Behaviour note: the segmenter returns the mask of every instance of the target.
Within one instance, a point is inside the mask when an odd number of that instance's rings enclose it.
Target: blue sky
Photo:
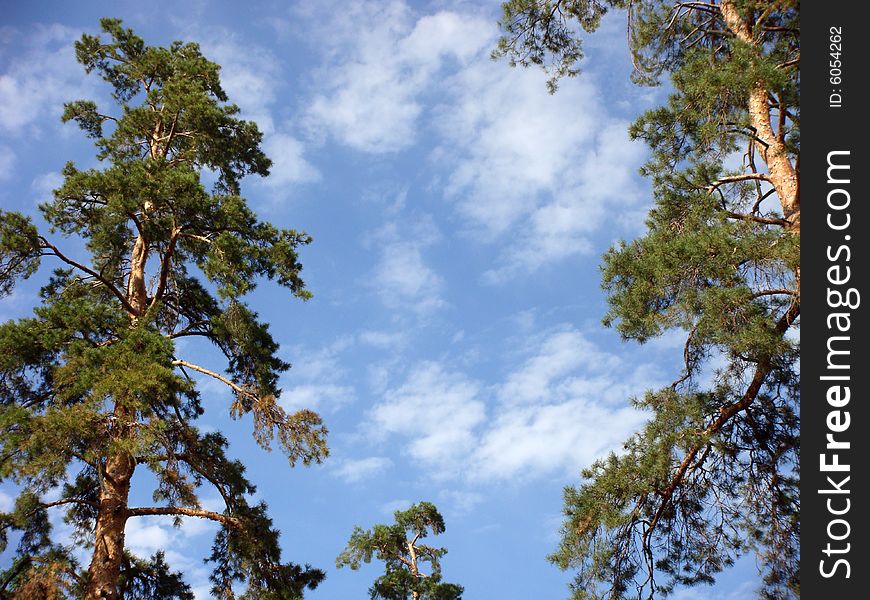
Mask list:
[[[569,577],[544,560],[557,542],[563,486],[578,483],[580,469],[620,445],[645,419],[628,404],[632,396],[677,378],[682,342],[677,333],[638,347],[599,325],[607,306],[599,286],[599,257],[617,239],[638,236],[651,201],[648,183],[636,176],[647,149],[627,139],[627,123],[664,98],[664,91],[632,86],[622,15],[611,15],[587,42],[584,72],[549,96],[542,73],[489,60],[497,35],[498,2],[165,2],[2,2],[0,29],[0,206],[32,214],[60,182],[59,171],[68,159],[83,167],[96,166],[93,148],[78,129],[59,122],[63,102],[85,97],[108,105],[107,90],[96,77],[86,77],[73,58],[72,42],[104,16],[120,17],[150,44],[165,45],[175,39],[200,42],[205,55],[219,64],[230,99],[265,132],[264,148],[275,163],[270,178],[244,180],[243,193],[262,218],[311,233],[315,242],[303,250],[304,275],[315,298],[305,304],[265,283],[249,298],[281,344],[281,356],[295,366],[282,378],[284,406],[319,410],[330,430],[331,457],[321,466],[289,468],[280,452],[265,454],[250,438],[250,422],[228,419],[229,393],[217,381],[200,381],[206,413],[200,425],[225,431],[280,528],[286,558],[327,569],[327,579],[309,598],[329,600],[363,598],[379,567],[336,571],[334,561],[354,527],[390,521],[392,511],[424,499],[439,505],[448,529],[437,541],[451,550],[444,561],[445,579],[465,585],[467,599],[565,599]],[[208,523],[186,521],[179,530],[163,519],[142,518],[128,524],[128,545],[142,555],[162,548],[204,599],[208,595],[206,556],[213,529]],[[759,581],[751,558],[726,575],[714,589],[679,591],[676,598],[747,598]],[[0,304],[0,320],[25,316],[33,307],[38,281],[30,281]],[[188,342],[177,350],[219,371],[221,357],[207,347]],[[133,490],[138,501],[147,502],[147,477],[140,477]],[[8,508],[14,489],[0,486],[0,509]]]

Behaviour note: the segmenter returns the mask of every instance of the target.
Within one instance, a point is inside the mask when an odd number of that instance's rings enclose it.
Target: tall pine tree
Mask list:
[[[238,119],[219,82],[219,66],[203,57],[197,45],[176,42],[168,47],[150,47],[117,20],[101,20],[107,39],[84,34],[75,45],[78,62],[110,84],[116,108],[104,111],[85,99],[66,104],[63,121],[75,121],[96,144],[102,167],[83,171],[70,163],[63,169],[64,183],[40,209],[50,232],[40,232],[27,216],[0,212],[0,291],[8,294],[16,280],[34,274],[43,259],[57,266],[41,293],[34,317],[0,325],[0,478],[14,480],[20,490],[13,513],[0,514],[0,541],[5,547],[10,530],[20,532],[15,564],[0,577],[0,597],[190,598],[189,590],[158,555],[146,562],[125,552],[124,530],[128,520],[148,515],[210,519],[220,525],[210,557],[214,597],[230,599],[241,581],[247,585],[249,598],[299,598],[323,578],[321,570],[282,563],[277,535],[263,503],[250,504],[246,497],[254,491],[241,463],[226,456],[227,440],[219,433],[202,433],[194,423],[203,412],[192,376],[212,377],[230,388],[234,398],[228,409],[233,418],[252,417],[255,441],[267,449],[276,438],[292,464],[318,462],[328,453],[320,416],[306,409],[288,415],[278,403],[278,376],[290,366],[277,357],[277,342],[243,299],[260,277],[274,280],[298,298],[307,298],[296,250],[311,241],[306,234],[260,222],[240,195],[239,180],[250,173],[266,176],[271,163],[259,148],[262,136],[255,124]],[[59,509],[93,553],[87,571],[80,571],[68,548],[52,538],[48,514]],[[182,355],[174,340],[198,336],[218,348],[227,359],[225,374]],[[152,472],[154,506],[131,506],[131,480],[139,468]],[[225,507],[219,512],[204,509],[198,500],[202,487],[219,494]],[[217,173],[217,182],[210,194],[200,181],[203,168]]]
[[[649,392],[635,403],[651,415],[648,424],[616,453],[584,470],[582,484],[565,489],[565,519],[560,546],[551,559],[563,569],[577,569],[573,598],[652,598],[665,594],[675,586],[708,583],[738,556],[754,549],[765,575],[760,595],[773,600],[799,594],[799,408],[797,327],[800,308],[798,157],[799,151],[799,12],[797,0],[713,0],[706,2],[647,0],[512,0],[504,4],[503,37],[494,55],[507,55],[513,64],[541,65],[551,73],[551,91],[560,77],[577,74],[583,32],[594,32],[608,7],[626,11],[628,44],[638,84],[653,84],[668,74],[673,90],[666,105],[646,112],[630,128],[631,137],[646,141],[653,155],[641,171],[652,180],[655,205],[648,216],[646,235],[612,248],[604,258],[603,283],[611,307],[604,320],[626,338],[642,342],[674,328],[686,331],[683,374],[672,386]]]

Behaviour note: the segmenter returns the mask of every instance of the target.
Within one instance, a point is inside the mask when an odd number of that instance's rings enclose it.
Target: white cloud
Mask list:
[[[506,405],[523,404],[545,401],[549,398],[554,380],[561,379],[581,368],[594,372],[618,367],[619,362],[616,357],[601,351],[577,331],[569,330],[550,334],[541,343],[537,353],[532,357],[519,369],[510,374],[500,389],[499,396]]]
[[[508,235],[512,241],[503,252],[499,265],[485,274],[488,281],[499,282],[570,256],[592,251],[591,236],[610,220],[638,202],[641,195],[633,177],[642,160],[641,146],[627,140],[627,123],[610,118],[591,75],[565,82],[557,94],[547,95],[542,74],[535,70],[497,68],[480,60],[446,81],[451,98],[438,109],[436,122],[446,143],[433,153],[433,160],[452,169],[446,192],[477,235],[496,241]]]
[[[364,330],[359,333],[358,338],[360,343],[380,349],[394,349],[400,347],[406,343],[408,337],[405,331],[393,331]]]
[[[221,83],[231,102],[239,106],[242,118],[256,122],[260,130],[264,133],[263,150],[273,162],[269,176],[260,183],[283,197],[293,184],[307,183],[319,180],[321,174],[305,157],[306,148],[304,143],[290,132],[291,126],[287,123],[276,123],[275,112],[283,76],[281,61],[267,49],[241,40],[237,35],[224,29],[203,31],[203,55],[221,65]],[[282,108],[287,99],[281,99]]]
[[[439,294],[443,287],[443,279],[423,262],[421,248],[413,241],[392,243],[382,248],[380,261],[374,273],[373,282],[385,304],[392,307],[412,302],[416,311],[425,313],[444,306]]]
[[[393,464],[390,459],[383,457],[369,457],[361,459],[348,459],[339,461],[333,471],[336,476],[348,483],[355,483],[372,477],[383,472]]]
[[[8,29],[0,40],[0,54],[5,54],[8,47],[14,46],[16,55],[0,74],[0,132],[19,136],[29,128],[58,123],[63,103],[88,95],[85,88],[94,77],[87,78],[81,66],[75,62],[73,43],[81,32],[56,24],[45,26],[37,26],[26,33]]]
[[[0,180],[4,180],[8,179],[12,176],[16,160],[15,153],[8,146],[0,144]]]
[[[393,309],[409,309],[421,315],[428,314],[446,306],[443,296],[444,280],[424,260],[423,251],[434,244],[441,236],[430,219],[421,219],[404,228],[395,223],[390,223],[369,239],[369,244],[375,244],[379,251],[379,259],[370,278],[369,283],[387,307]]]
[[[125,529],[126,546],[132,552],[138,556],[147,558],[159,550],[165,550],[169,545],[176,532],[171,530],[171,524],[167,523],[167,517],[137,517],[128,519]]]
[[[0,491],[0,512],[9,512],[13,509],[14,505],[14,499],[9,495],[1,490]]]
[[[547,94],[544,74],[536,69],[514,69],[491,62],[488,51],[493,47],[498,33],[492,19],[474,15],[468,8],[417,17],[404,1],[374,4],[356,1],[336,11],[325,8],[309,10],[305,22],[316,23],[312,36],[325,46],[328,59],[311,83],[320,89],[311,100],[306,116],[310,128],[321,135],[325,132],[346,146],[370,153],[386,153],[405,149],[420,141],[423,123],[438,136],[437,146],[431,152],[432,165],[449,170],[444,190],[473,236],[504,246],[497,264],[483,275],[485,280],[496,284],[576,255],[594,252],[593,238],[606,224],[636,232],[641,194],[635,175],[645,155],[641,144],[628,141],[626,122],[613,117],[592,73],[564,82],[556,95]],[[412,249],[406,260],[416,266]]]
[[[194,589],[196,598],[210,598],[208,591],[210,587],[208,581],[209,569],[203,563],[200,556],[189,552],[189,548],[198,538],[215,535],[219,526],[211,520],[183,516],[180,528],[172,526],[172,517],[151,516],[129,518],[125,528],[125,545],[132,553],[142,558],[148,558],[158,551],[163,551],[170,568],[182,572],[187,583]],[[220,512],[223,508],[222,500],[216,498],[205,498],[202,503],[205,509]]]
[[[304,146],[299,140],[292,136],[282,133],[276,133],[267,137],[262,148],[273,162],[269,177],[264,180],[265,187],[282,189],[292,184],[316,181],[320,179],[320,172],[304,158]]]
[[[431,468],[430,476],[462,478],[468,483],[496,480],[521,481],[554,474],[573,473],[614,449],[640,428],[647,416],[628,405],[628,398],[662,382],[658,370],[644,364],[626,373],[624,360],[602,350],[575,329],[564,328],[527,340],[533,351],[499,384],[488,386],[435,362],[418,362],[402,384],[386,391],[382,400],[369,413],[369,427],[383,435],[395,435],[405,440],[411,458],[423,461]]]
[[[446,371],[440,364],[432,362],[421,362],[414,367],[404,383],[397,388],[386,392],[383,400],[370,411],[369,418],[374,429],[380,434],[397,434],[408,438],[407,450],[411,457],[439,467],[448,468],[468,454],[475,445],[474,430],[485,420],[485,404],[479,399],[480,385],[463,375]]]
[[[356,400],[356,391],[354,387],[345,383],[345,372],[341,365],[340,355],[352,342],[343,338],[317,350],[312,350],[298,345],[287,352],[293,363],[293,368],[282,377],[281,384],[283,391],[279,402],[286,410],[296,410],[303,409],[335,411]]]
[[[475,453],[472,474],[483,479],[532,479],[540,475],[557,471],[572,472],[589,465],[609,451],[614,449],[642,424],[644,416],[628,406],[614,409],[598,404],[594,398],[561,397],[559,402],[539,406],[514,408],[499,415],[489,430],[485,432]]]
[[[494,28],[490,21],[444,11],[415,20],[405,2],[374,3],[368,2],[343,3],[340,11],[328,9],[332,16],[329,27],[318,36],[332,48],[331,58],[315,81],[324,88],[313,97],[308,112],[309,124],[316,129],[323,129],[342,143],[358,150],[376,153],[393,152],[408,147],[416,141],[418,121],[425,108],[425,94],[431,90],[437,73],[447,61],[463,62],[480,52],[492,37]]]
[[[442,490],[439,495],[440,500],[448,503],[452,510],[459,514],[464,515],[469,513],[477,506],[485,500],[484,494],[476,492],[464,490],[451,489],[449,490]]]
[[[410,500],[404,499],[396,499],[385,503],[381,506],[381,510],[384,514],[392,516],[397,510],[406,510],[414,503]]]
[[[35,192],[37,202],[41,203],[51,200],[53,191],[61,186],[64,180],[62,175],[58,172],[50,171],[37,176],[31,181],[31,189]]]
[[[533,354],[499,386],[493,420],[482,434],[470,462],[469,475],[482,479],[526,479],[557,471],[573,472],[616,448],[643,424],[646,415],[630,407],[627,401],[632,395],[656,384],[657,372],[644,364],[626,375],[624,360],[602,350],[574,328],[549,333],[539,341]]]
[[[315,410],[321,410],[327,407],[333,411],[353,401],[356,396],[353,386],[330,384],[306,384],[298,385],[288,388],[281,396],[280,403],[285,409],[292,410],[308,409]]]
[[[231,31],[222,28],[200,32],[202,52],[210,60],[215,62],[221,66],[220,79],[229,101],[239,106],[243,118],[255,121],[262,132],[268,135],[276,130],[271,108],[277,98],[276,85],[281,72],[281,62],[270,52],[264,48],[244,41]]]

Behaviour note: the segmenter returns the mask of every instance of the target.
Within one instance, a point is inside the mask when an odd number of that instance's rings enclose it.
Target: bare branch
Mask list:
[[[711,183],[707,186],[707,190],[711,192],[722,185],[745,181],[764,181],[771,182],[770,178],[766,174],[760,173],[747,173],[745,174],[729,176],[721,178]]]
[[[786,220],[781,218],[769,217],[762,217],[749,214],[738,213],[730,211],[726,211],[726,216],[733,219],[756,222],[761,224],[776,225],[784,227],[787,227],[791,224]]]
[[[184,360],[173,360],[172,365],[191,369],[209,376],[220,381],[232,389],[239,394],[257,400],[258,396],[227,378],[219,374],[197,365]]]
[[[152,516],[185,516],[206,519],[239,529],[242,529],[242,524],[237,518],[212,511],[202,509],[185,507],[173,507],[135,507],[127,510],[127,517]]]

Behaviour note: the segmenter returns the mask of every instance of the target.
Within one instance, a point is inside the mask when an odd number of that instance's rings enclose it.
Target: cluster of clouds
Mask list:
[[[446,306],[444,298],[445,280],[426,261],[424,252],[440,241],[442,236],[430,217],[424,216],[404,222],[390,221],[369,236],[366,245],[372,247],[378,256],[378,261],[367,279],[369,287],[378,297],[385,307],[391,310],[407,310],[420,316],[428,315]]]
[[[305,84],[288,92],[290,77],[275,50],[252,44],[224,28],[201,27],[186,33],[199,39],[206,55],[222,65],[222,82],[229,95],[264,132],[264,148],[274,161],[270,178],[258,182],[273,198],[285,198],[301,185],[319,181],[323,175],[310,156],[329,142],[372,157],[391,155],[422,144],[438,179],[434,182],[466,235],[499,248],[499,259],[481,278],[491,283],[502,283],[595,249],[591,240],[605,228],[636,226],[641,193],[634,175],[644,156],[640,145],[628,141],[625,122],[610,115],[593,72],[564,83],[556,95],[547,95],[542,72],[493,63],[489,56],[499,33],[492,16],[466,8],[420,15],[403,0],[376,2],[357,0],[335,7],[330,4],[297,6],[283,20],[294,23],[296,37],[316,48],[318,61],[296,78]],[[26,50],[0,74],[0,132],[12,139],[41,126],[37,123],[72,97],[94,97],[94,78],[83,78],[70,47],[78,32],[55,24],[26,37]],[[442,284],[421,253],[427,245],[387,238],[373,276],[423,313],[444,305],[439,294]],[[0,141],[0,180],[11,176],[17,157],[10,143]],[[6,44],[19,43],[11,37],[24,35],[6,33]]]
[[[322,27],[312,38],[329,49],[309,105],[303,113],[307,127],[359,152],[377,155],[403,151],[425,138],[434,141],[429,157],[432,165],[447,172],[439,184],[468,234],[503,247],[499,263],[483,275],[488,282],[501,283],[572,256],[592,252],[591,238],[605,225],[636,226],[642,192],[634,176],[643,159],[643,149],[626,136],[627,123],[608,114],[608,107],[592,74],[565,82],[557,95],[547,95],[541,71],[509,68],[489,59],[499,32],[491,17],[445,10],[417,18],[404,2],[376,3],[357,1],[340,11],[307,16]]]
[[[8,49],[15,49],[0,70],[0,181],[9,180],[20,165],[16,148],[22,141],[41,138],[49,131],[58,129],[63,108],[63,103],[84,96],[91,90],[90,83],[82,80],[80,67],[76,64],[72,43],[80,33],[59,24],[37,26],[27,33],[5,27],[0,33],[0,56]]]
[[[299,357],[281,400],[287,409],[307,407],[333,415],[363,396],[370,405],[354,407],[360,423],[355,429],[338,433],[339,452],[328,464],[331,474],[348,483],[358,484],[377,480],[398,466],[409,467],[420,476],[442,482],[451,493],[477,498],[482,487],[492,483],[525,483],[541,478],[575,477],[578,469],[619,448],[624,441],[644,424],[648,415],[630,406],[627,400],[669,380],[669,374],[651,360],[638,360],[638,353],[623,356],[605,350],[586,333],[573,326],[564,324],[543,331],[519,333],[511,343],[520,348],[493,358],[502,366],[501,374],[485,377],[454,355],[410,360],[400,358],[407,337],[387,331],[366,330],[318,349],[293,348],[289,354]],[[393,356],[392,360],[368,363],[369,384],[340,368],[350,353],[374,348]],[[663,353],[680,342],[667,340],[660,343]]]
[[[643,158],[640,148],[626,139],[626,123],[611,116],[593,75],[564,83],[558,95],[547,95],[541,73],[492,64],[488,55],[499,33],[490,16],[447,10],[420,16],[403,0],[376,3],[356,0],[335,11],[328,5],[295,7],[293,16],[323,60],[308,73],[309,87],[290,121],[279,97],[280,59],[273,51],[245,43],[229,31],[205,29],[199,32],[205,54],[222,65],[222,81],[229,94],[265,132],[265,148],[275,160],[272,176],[265,184],[281,190],[322,177],[307,155],[327,140],[371,156],[401,152],[426,139],[431,141],[429,161],[447,174],[440,184],[444,197],[471,233],[503,248],[498,262],[482,276],[496,284],[592,249],[591,236],[637,209],[640,193],[633,174]],[[493,387],[435,361],[424,359],[410,369],[404,383],[387,390],[368,418],[385,434],[408,437],[410,456],[448,472],[460,464],[463,472],[485,478],[585,462],[636,426],[641,417],[603,399],[611,396],[625,399],[625,381],[608,381],[606,366],[616,358],[596,350],[575,330],[546,338],[524,366]],[[13,138],[36,126],[44,111],[84,92],[69,46],[76,34],[67,28],[52,25],[27,38],[28,48],[0,74],[0,131]],[[427,262],[426,254],[444,238],[431,218],[393,219],[365,238],[377,259],[368,277],[370,287],[386,308],[425,315],[444,308],[445,279]],[[297,369],[283,399],[286,406],[335,407],[354,401],[356,390],[342,381],[337,362],[341,347],[326,348]],[[8,176],[16,161],[14,150],[0,145],[0,178]],[[365,459],[347,473],[373,473],[388,467],[390,461]],[[372,345],[395,343],[383,333],[368,332]],[[613,430],[597,426],[601,422],[617,423]]]
[[[476,484],[497,481],[529,481],[539,477],[568,475],[618,446],[645,421],[646,415],[628,406],[625,400],[664,378],[652,364],[637,365],[625,376],[625,360],[600,349],[579,330],[566,325],[530,341],[528,355],[501,381],[487,383],[440,362],[425,360],[412,365],[403,381],[385,392],[382,400],[369,410],[365,427],[376,441],[389,435],[394,444],[397,437],[407,459],[424,467],[436,477]]]

